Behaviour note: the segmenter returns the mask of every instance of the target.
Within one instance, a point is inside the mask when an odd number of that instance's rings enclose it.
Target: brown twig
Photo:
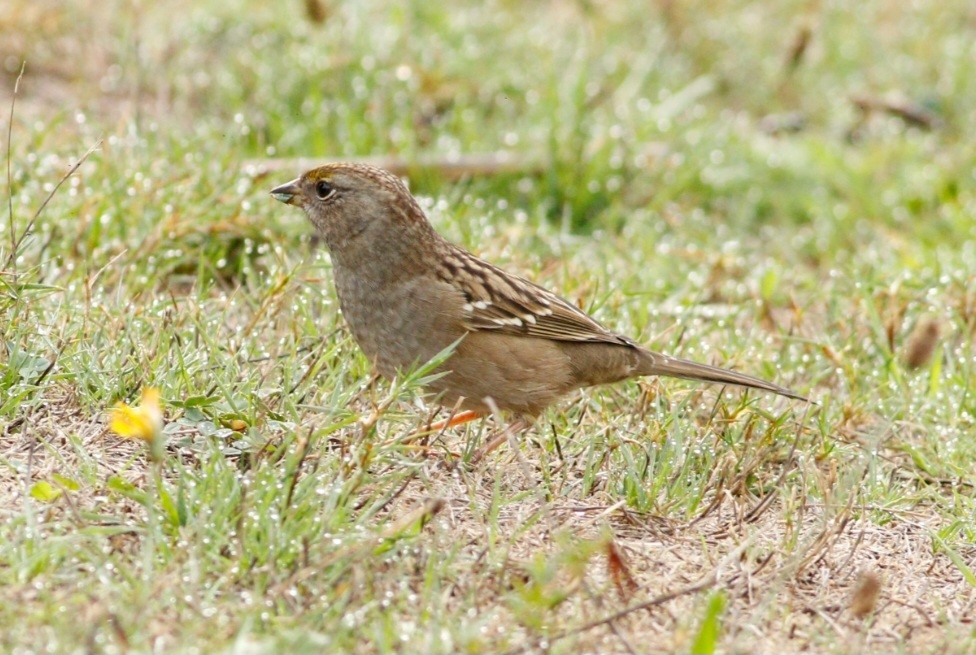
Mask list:
[[[846,529],[851,519],[851,513],[856,495],[852,493],[847,504],[822,530],[807,549],[807,554],[797,564],[793,573],[794,577],[799,577],[806,568],[822,560],[829,552],[833,545]]]
[[[459,155],[420,155],[410,158],[394,155],[357,157],[286,158],[258,159],[244,161],[244,172],[257,180],[278,170],[295,174],[337,160],[374,165],[398,175],[402,175],[419,170],[432,170],[449,179],[509,174],[539,174],[545,170],[547,164],[540,158],[514,154],[504,151],[488,153],[478,153]]]
[[[916,103],[903,99],[881,98],[864,95],[856,95],[851,98],[852,103],[866,115],[874,111],[879,111],[893,115],[914,126],[925,129],[932,129],[938,126],[939,122],[938,116]]]
[[[427,498],[419,505],[396,520],[380,533],[384,539],[394,540],[403,537],[408,530],[415,527],[419,530],[426,526],[435,515],[441,511],[447,502],[441,498]]]
[[[298,457],[293,470],[289,476],[286,491],[285,497],[282,509],[286,510],[290,507],[294,490],[297,484],[299,476],[301,472],[302,466],[309,454],[311,441],[314,429],[310,428],[307,435],[299,437],[298,444]]]
[[[11,99],[10,112],[8,122],[6,156],[6,171],[8,195],[8,216],[12,255],[17,251],[17,243],[15,237],[13,207],[13,196],[11,164],[12,154],[11,146],[12,142],[12,126],[15,108],[16,99],[20,82],[23,76],[26,65],[26,62],[22,62],[22,66],[14,85],[13,93]],[[14,275],[16,276],[16,257],[13,257],[12,263]]]
[[[718,568],[716,570],[691,585],[668,592],[618,611],[604,618],[591,621],[582,625],[565,631],[549,639],[550,643],[612,623],[633,613],[653,608],[675,599],[707,589],[715,585],[718,580]]]
[[[747,522],[755,522],[768,507],[773,499],[784,486],[786,476],[792,467],[800,438],[807,420],[811,412],[812,407],[808,403],[787,457],[779,476],[774,486],[774,490],[761,499],[750,511],[745,514],[744,519]]]
[[[633,613],[653,608],[678,598],[705,590],[715,585],[719,582],[722,571],[727,564],[737,561],[745,550],[754,542],[754,536],[746,539],[737,547],[725,556],[711,572],[689,586],[677,589],[625,608],[600,619],[594,620],[562,632],[548,639],[550,643],[606,625],[610,624]],[[509,653],[518,653],[519,649]]]
[[[799,27],[792,40],[785,59],[785,63],[784,67],[787,75],[792,74],[801,64],[810,44],[813,33],[812,27],[808,24],[804,24]]]

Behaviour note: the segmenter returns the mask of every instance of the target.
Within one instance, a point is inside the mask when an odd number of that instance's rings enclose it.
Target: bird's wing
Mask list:
[[[633,341],[606,328],[575,306],[532,282],[510,274],[458,248],[452,248],[448,257],[444,258],[439,274],[442,280],[453,285],[464,295],[465,326],[471,330],[488,330],[517,335],[544,338],[558,341],[611,343],[630,346],[636,345]]]

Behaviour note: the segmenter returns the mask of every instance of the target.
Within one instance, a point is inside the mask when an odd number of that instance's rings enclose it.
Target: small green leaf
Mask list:
[[[135,501],[143,505],[147,503],[147,497],[146,493],[130,483],[117,476],[113,475],[108,478],[107,485],[109,489],[118,493],[125,497]]]
[[[721,591],[716,591],[711,596],[701,626],[690,648],[690,653],[704,655],[714,654],[720,630],[720,618],[725,606],[725,594]]]
[[[185,421],[192,425],[207,420],[206,415],[198,408],[194,406],[185,407],[184,418]],[[178,421],[173,423],[180,423]]]
[[[941,386],[942,374],[943,353],[941,348],[937,348],[932,360],[929,372],[929,393],[930,397],[934,397],[939,391]]]
[[[172,496],[164,487],[160,486],[158,493],[161,505],[164,511],[168,523],[174,527],[179,527],[181,523],[179,512],[176,505],[173,500]]]
[[[54,473],[52,476],[53,480],[66,490],[71,491],[78,491],[80,488],[80,484],[76,481],[70,478]]]
[[[767,301],[771,300],[779,285],[779,275],[775,268],[769,267],[763,274],[760,280],[760,294],[763,300]]]
[[[204,407],[212,405],[216,403],[218,399],[215,396],[199,395],[190,396],[181,401],[177,400],[172,401],[171,404],[175,407],[191,408],[192,407]]]
[[[134,485],[115,475],[111,475],[107,480],[107,487],[111,490],[124,494],[128,494],[137,489]]]
[[[933,540],[938,547],[943,550],[956,567],[960,572],[967,583],[976,589],[976,574],[960,554],[935,533],[930,533]]]
[[[17,285],[20,292],[32,292],[37,293],[42,292],[51,293],[63,291],[63,287],[54,286],[35,283],[26,283],[28,284]]]
[[[62,494],[61,490],[53,486],[48,481],[38,481],[30,488],[30,495],[39,501],[49,503],[55,501]]]
[[[914,465],[920,470],[936,478],[940,473],[926,458],[924,454],[919,450],[907,444],[902,444],[900,449],[911,457]]]

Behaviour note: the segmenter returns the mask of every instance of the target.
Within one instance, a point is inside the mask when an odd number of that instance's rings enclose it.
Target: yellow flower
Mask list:
[[[163,421],[159,390],[155,388],[145,388],[142,393],[139,406],[133,408],[120,401],[111,411],[110,429],[123,438],[144,440],[151,445],[159,441],[162,435]]]

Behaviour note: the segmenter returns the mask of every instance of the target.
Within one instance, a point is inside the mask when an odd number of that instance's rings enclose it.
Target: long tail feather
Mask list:
[[[658,375],[693,380],[727,384],[757,389],[772,392],[786,397],[809,402],[807,398],[799,395],[789,389],[761,379],[741,373],[674,357],[642,349],[642,358],[639,373],[643,375]]]

